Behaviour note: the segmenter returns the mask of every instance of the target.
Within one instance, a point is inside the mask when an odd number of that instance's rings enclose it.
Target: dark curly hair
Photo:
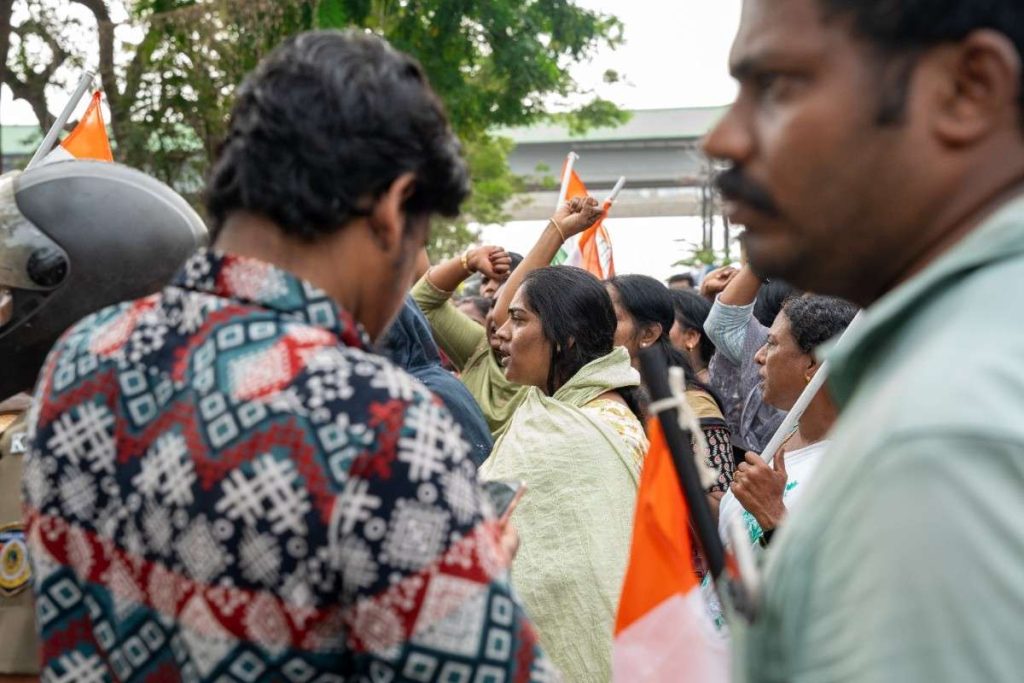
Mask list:
[[[344,226],[353,218],[370,214],[373,202],[405,171],[415,174],[415,188],[403,207],[410,216],[456,215],[469,190],[468,172],[458,141],[449,126],[443,106],[430,87],[418,62],[372,34],[353,29],[345,31],[312,31],[287,39],[259,64],[238,90],[228,129],[209,176],[205,198],[215,235],[229,214],[243,209],[272,219],[286,234],[311,242]]]
[[[781,309],[789,321],[791,330],[796,343],[803,352],[812,355],[817,347],[843,332],[853,319],[859,310],[856,305],[840,298],[818,295],[807,295],[788,299]]]
[[[552,352],[546,394],[551,395],[587,364],[612,352],[617,321],[611,298],[600,281],[592,274],[579,268],[564,266],[554,266],[535,270],[524,278],[521,288],[526,305],[539,317],[545,339],[551,344]],[[639,391],[636,387],[625,387],[617,390],[631,410],[639,419],[643,419]]]

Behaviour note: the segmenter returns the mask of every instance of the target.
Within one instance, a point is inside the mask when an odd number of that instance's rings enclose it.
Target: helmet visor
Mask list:
[[[0,288],[42,291],[52,290],[61,284],[67,275],[69,260],[67,254],[60,246],[34,225],[20,212],[15,197],[15,180],[20,172],[12,172],[0,176]]]

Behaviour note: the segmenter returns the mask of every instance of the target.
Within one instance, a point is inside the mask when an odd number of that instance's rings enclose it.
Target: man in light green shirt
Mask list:
[[[1024,301],[1024,86],[1024,5],[1017,0],[903,0],[744,0],[742,24],[729,61],[741,88],[736,102],[704,142],[708,153],[733,165],[719,181],[732,220],[746,225],[748,259],[761,276],[780,277],[806,289],[848,298],[868,308],[861,322],[831,354],[831,390],[842,412],[827,453],[798,510],[777,535],[769,553],[761,611],[751,626],[737,629],[736,679],[760,682],[1007,682],[1024,680]]]

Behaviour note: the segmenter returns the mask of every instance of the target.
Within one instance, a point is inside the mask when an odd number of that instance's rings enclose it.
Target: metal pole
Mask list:
[[[32,168],[48,154],[56,142],[58,136],[85,93],[90,88],[95,76],[93,72],[87,70],[83,75],[64,108],[44,137],[42,142],[27,165],[26,170]]]
[[[566,200],[569,185],[575,162],[580,158],[575,152],[570,151],[567,156],[562,178],[559,194],[555,209],[557,211]]]

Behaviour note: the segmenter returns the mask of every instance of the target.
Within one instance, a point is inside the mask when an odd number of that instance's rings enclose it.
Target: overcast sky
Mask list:
[[[738,24],[740,0],[576,0],[578,5],[617,16],[625,26],[625,43],[616,50],[604,50],[590,63],[575,67],[579,83],[628,109],[721,105],[730,102],[736,93],[726,68],[727,53]],[[9,90],[4,86],[0,100],[0,120],[5,124],[35,124],[30,107],[22,101],[13,101]],[[624,77],[623,82],[613,85],[603,84],[602,77],[607,69],[614,69]],[[51,100],[51,112],[56,113],[58,105]],[[88,62],[96,61],[94,55],[87,55]],[[51,99],[59,97],[61,93],[51,92]]]
[[[578,67],[577,77],[580,82],[599,89],[604,96],[629,109],[726,105],[735,97],[736,89],[728,73],[727,60],[729,49],[739,23],[740,0],[575,0],[578,5],[617,16],[624,24],[625,44],[614,50],[605,50],[590,64]],[[624,76],[625,83],[608,86],[600,82],[605,69],[614,69]]]

